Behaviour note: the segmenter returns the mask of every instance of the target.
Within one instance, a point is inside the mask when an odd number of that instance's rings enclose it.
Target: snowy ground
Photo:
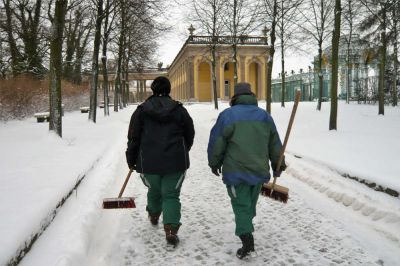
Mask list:
[[[124,157],[127,127],[133,106],[105,119],[100,116],[97,125],[89,124],[83,114],[67,113],[64,122],[64,139],[60,140],[47,132],[47,124],[37,124],[33,119],[0,125],[0,144],[4,152],[0,155],[1,182],[0,195],[0,212],[2,216],[0,223],[0,265],[6,264],[32,235],[38,232],[43,224],[50,224],[20,264],[22,265],[243,265],[234,255],[241,241],[234,235],[234,220],[225,187],[220,179],[211,174],[207,166],[206,149],[210,129],[218,114],[210,104],[195,104],[187,107],[195,122],[196,132],[195,142],[191,154],[191,167],[182,188],[182,226],[180,232],[181,244],[177,251],[166,253],[162,226],[154,227],[148,222],[145,211],[146,189],[136,174],[132,178],[124,195],[135,195],[137,208],[130,210],[101,210],[102,198],[116,196],[128,171]],[[315,110],[315,103],[301,103],[288,147],[287,157],[289,168],[278,182],[290,188],[290,199],[287,205],[260,196],[255,221],[255,240],[258,257],[252,259],[252,265],[400,265],[400,199],[371,189],[357,182],[343,177],[340,173],[347,173],[400,191],[399,156],[400,108],[386,108],[386,116],[377,116],[377,106],[339,105],[338,132],[328,132],[329,107],[325,105],[320,113]],[[291,109],[290,102],[285,109],[273,104],[273,115],[283,139]],[[56,205],[84,174],[85,179],[58,211],[52,224],[47,221]]]

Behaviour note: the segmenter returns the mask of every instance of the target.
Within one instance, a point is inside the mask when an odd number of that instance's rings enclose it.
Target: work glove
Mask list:
[[[277,166],[273,165],[272,166],[274,170],[273,171],[273,177],[280,177],[282,172],[286,170],[287,166],[285,162],[285,158],[284,156],[281,164],[280,169],[275,169],[276,167]]]
[[[214,175],[219,176],[220,176],[221,171],[221,167],[211,167],[211,170]]]
[[[273,177],[280,177],[280,176],[282,172],[283,171],[273,171]]]

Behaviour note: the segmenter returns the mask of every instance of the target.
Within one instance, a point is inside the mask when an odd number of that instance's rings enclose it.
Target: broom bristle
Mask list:
[[[269,197],[275,200],[285,203],[287,203],[289,197],[288,193],[288,189],[284,187],[279,186],[278,188],[276,184],[274,188],[271,195],[271,186],[265,185],[264,185],[261,190],[261,194],[264,196]],[[280,189],[283,188],[285,189]]]
[[[125,197],[123,198],[108,198],[103,200],[103,209],[109,209],[128,208],[135,208],[136,206],[133,197]]]

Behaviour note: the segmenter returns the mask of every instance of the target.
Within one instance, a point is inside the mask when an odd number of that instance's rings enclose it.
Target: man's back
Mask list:
[[[128,149],[132,154],[136,155],[136,170],[141,173],[156,174],[166,174],[179,171],[183,171],[189,168],[189,157],[188,153],[193,143],[194,133],[193,122],[186,110],[181,103],[173,100],[168,96],[152,96],[139,106],[132,116],[130,128],[128,135]]]
[[[232,107],[227,109],[221,113],[216,124],[211,132],[210,141],[208,149],[210,166],[214,166],[223,165],[223,174],[225,183],[235,185],[244,182],[250,184],[255,184],[261,181],[265,181],[270,178],[268,160],[274,161],[279,156],[279,152],[281,145],[273,119],[266,111],[257,106],[257,101],[254,95],[241,95],[237,99]]]

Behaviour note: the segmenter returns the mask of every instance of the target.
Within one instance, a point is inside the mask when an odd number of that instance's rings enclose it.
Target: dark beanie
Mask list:
[[[236,96],[246,94],[252,94],[251,87],[252,86],[248,83],[244,82],[240,83],[237,83],[234,87],[234,95]]]
[[[151,89],[152,89],[154,95],[169,95],[169,94],[171,90],[171,85],[169,79],[165,77],[162,76],[155,78],[151,85]]]

